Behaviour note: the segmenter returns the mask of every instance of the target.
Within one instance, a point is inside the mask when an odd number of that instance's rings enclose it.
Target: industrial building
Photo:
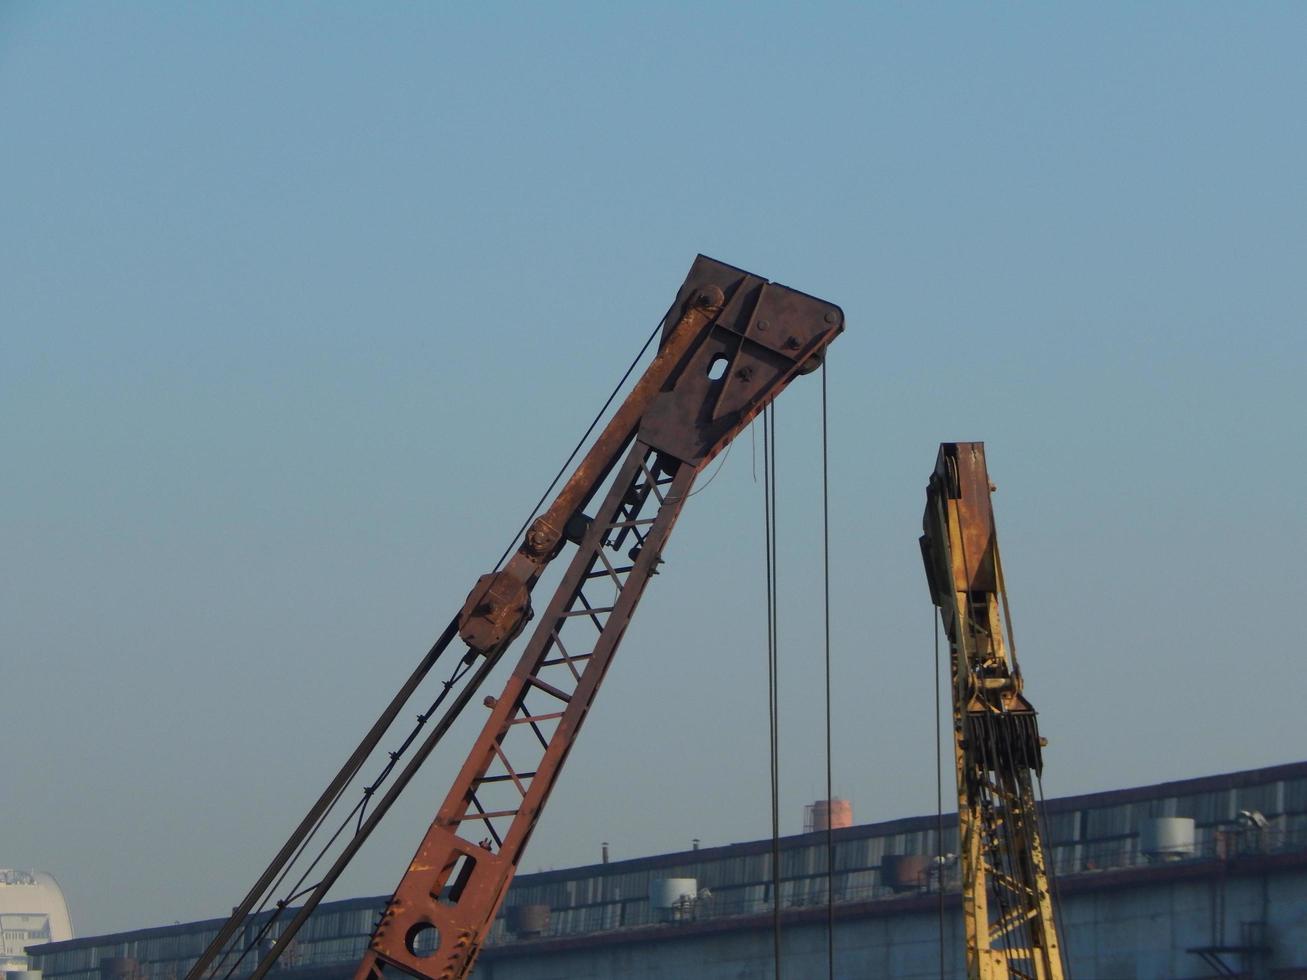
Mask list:
[[[1225,976],[1307,980],[1307,762],[1051,800],[1046,804],[1046,833],[1070,975],[1085,980],[1187,980]],[[763,840],[517,876],[474,974],[484,980],[557,980],[561,978],[699,978],[721,980],[772,975],[772,842]],[[827,883],[833,881],[836,970],[838,977],[939,978],[954,978],[964,976],[955,819],[931,815],[835,829],[835,874],[826,874],[827,835],[820,830],[781,839],[780,892],[784,976],[803,978],[826,976]],[[28,952],[47,980],[180,980],[222,923],[218,919],[31,946]],[[334,980],[351,976],[386,900],[384,896],[331,902],[320,906],[276,970],[287,980]],[[232,976],[246,975],[254,964],[248,958]]]

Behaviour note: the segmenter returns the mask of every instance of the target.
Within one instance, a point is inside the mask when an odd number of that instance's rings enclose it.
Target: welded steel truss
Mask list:
[[[485,908],[498,906],[573,739],[582,724],[643,589],[660,564],[662,548],[690,490],[697,468],[664,456],[638,441],[627,454],[600,509],[589,523],[561,583],[500,696],[485,699],[490,713],[476,747],[448,794],[388,908],[358,975],[376,978],[384,962],[416,974],[439,978],[461,976],[469,967],[485,927]]]

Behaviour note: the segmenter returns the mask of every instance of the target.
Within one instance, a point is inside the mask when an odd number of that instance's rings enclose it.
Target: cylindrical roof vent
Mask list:
[[[813,832],[850,827],[853,825],[853,813],[851,801],[836,798],[829,800],[818,800],[805,807],[805,831]]]
[[[1196,853],[1195,842],[1195,822],[1193,818],[1181,817],[1161,817],[1145,820],[1140,829],[1139,840],[1140,852],[1151,861],[1170,862],[1192,857]]]
[[[507,909],[508,929],[518,936],[523,938],[540,936],[548,932],[551,919],[551,906],[543,903],[531,903],[511,907]]]
[[[697,878],[655,878],[650,881],[649,898],[651,909],[667,909],[674,908],[685,902],[694,900],[698,895]]]
[[[928,885],[930,857],[926,855],[886,855],[881,859],[882,881],[897,893],[914,892],[924,890]]]

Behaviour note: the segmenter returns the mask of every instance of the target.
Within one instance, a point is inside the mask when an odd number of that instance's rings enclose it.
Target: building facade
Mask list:
[[[832,924],[837,977],[947,978],[964,977],[956,820],[932,815],[834,830],[834,872],[828,872],[825,832],[783,838],[780,851],[780,886],[773,895],[770,840],[517,876],[474,974],[482,980],[560,980],[564,978],[695,978],[727,980],[773,975],[773,902],[779,902],[783,976],[802,978],[827,976],[828,928]],[[1307,980],[1307,767],[1307,762],[1048,801],[1045,832],[1070,974],[1080,980],[1182,980],[1225,976]],[[103,964],[131,962],[139,980],[180,980],[222,923],[210,921],[32,946],[32,959],[49,980],[101,980]],[[333,980],[351,975],[386,899],[377,897],[326,903],[317,910],[277,968],[284,980]],[[252,956],[232,976],[249,973]]]
[[[27,946],[70,940],[73,935],[69,912],[62,892],[53,876],[44,872],[0,869],[0,973],[28,970]]]

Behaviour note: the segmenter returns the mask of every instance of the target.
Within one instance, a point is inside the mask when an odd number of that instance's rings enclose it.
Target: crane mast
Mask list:
[[[932,598],[939,611],[950,646],[953,722],[967,971],[969,980],[1062,980],[1064,974],[1032,778],[1042,773],[1042,746],[1034,708],[1025,696],[1010,625],[983,443],[942,443],[928,487],[921,548]]]
[[[222,967],[244,924],[285,872],[434,661],[453,644],[468,672],[431,731],[371,810],[253,971],[250,980],[261,980],[506,650],[534,618],[532,592],[545,569],[569,546],[576,547],[501,692],[482,700],[489,716],[376,927],[356,979],[375,980],[394,970],[425,980],[458,980],[471,971],[546,802],[648,582],[660,569],[663,549],[698,475],[793,379],[820,366],[828,344],[844,329],[839,307],[703,256],[698,256],[664,321],[658,352],[552,502],[532,523],[507,563],[480,578],[431,650],[188,974],[187,980],[201,980]]]

